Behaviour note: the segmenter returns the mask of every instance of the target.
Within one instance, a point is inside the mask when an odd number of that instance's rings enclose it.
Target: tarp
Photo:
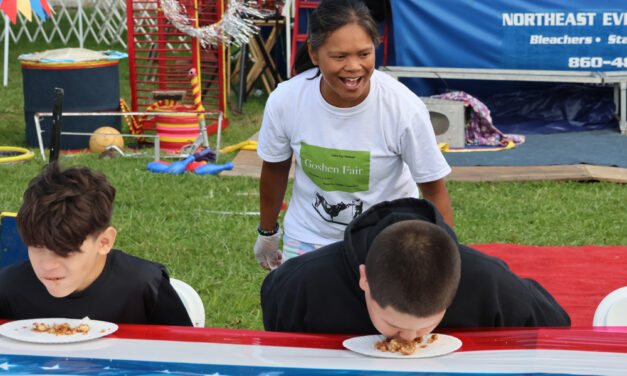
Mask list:
[[[601,166],[613,166],[627,169],[627,137],[623,136],[615,129],[601,129],[592,131],[545,134],[526,134],[524,143],[516,146],[515,148],[493,152],[447,152],[443,153],[449,165],[454,166],[540,166],[585,164]]]
[[[392,2],[393,30],[393,52],[389,65],[466,68],[563,70],[586,71],[610,71],[627,69],[627,13],[624,0],[494,0],[490,1],[450,0],[406,0]],[[441,93],[450,90],[461,90],[481,99],[500,93],[529,90],[541,90],[554,85],[533,83],[480,81],[402,79],[410,88],[422,96]],[[499,114],[493,114],[495,125],[499,125]],[[568,124],[577,127],[581,124]],[[595,115],[601,118],[606,115]]]
[[[605,87],[565,84],[556,84],[551,86],[538,89],[529,89],[511,92],[498,93],[486,98],[483,102],[490,110],[492,116],[501,132],[508,133],[545,134],[581,130],[594,130],[615,127],[617,123],[614,114],[613,88]]]
[[[596,309],[603,298],[613,291],[624,286],[627,279],[627,271],[623,266],[627,260],[627,246],[599,246],[589,245],[576,247],[558,246],[533,246],[514,244],[491,243],[472,245],[472,247],[490,255],[500,258],[505,261],[512,270],[521,277],[534,279],[550,292],[571,317],[571,326],[576,327],[583,327],[592,325],[594,314]]]

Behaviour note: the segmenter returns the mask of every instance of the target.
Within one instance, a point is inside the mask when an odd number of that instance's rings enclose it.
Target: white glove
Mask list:
[[[282,254],[279,250],[279,243],[282,233],[280,226],[276,234],[266,236],[259,234],[254,247],[254,254],[259,264],[264,268],[270,270],[274,269],[280,265],[282,261]]]

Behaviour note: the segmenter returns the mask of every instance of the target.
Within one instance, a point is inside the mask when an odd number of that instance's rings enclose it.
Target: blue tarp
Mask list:
[[[504,133],[541,134],[575,131],[593,130],[616,127],[617,123],[614,113],[613,88],[590,86],[561,84],[557,84],[552,86],[537,90],[525,90],[496,94],[486,98],[482,101],[490,110],[493,120],[493,124]]]
[[[529,166],[586,164],[604,166],[613,166],[627,169],[627,137],[621,135],[616,129],[604,129],[593,131],[546,134],[534,134],[526,136],[526,141],[512,149],[488,152],[447,152],[443,154],[450,166]]]
[[[504,69],[579,70],[609,71],[627,69],[627,11],[624,0],[493,0],[489,1],[453,0],[404,0],[391,2],[393,31],[391,41],[393,53],[389,65],[412,66]],[[571,104],[570,95],[561,90],[559,97],[546,98],[555,84],[511,82],[403,79],[404,83],[421,96],[442,93],[449,90],[463,90],[483,101],[509,104],[507,119],[500,117],[500,109],[492,114],[496,126],[501,122],[534,124],[523,133],[535,133],[546,123],[564,122],[550,131],[586,129],[586,120],[581,118],[545,119],[537,114],[548,113],[554,114]],[[605,90],[604,95],[586,97],[585,102],[598,99],[599,103],[585,106],[587,111],[600,111],[595,114],[585,115],[597,119],[606,119],[606,123],[593,123],[595,128],[617,126],[613,116],[612,90]],[[545,108],[531,117],[516,118],[511,116],[514,112],[525,113],[522,108],[513,108],[514,102],[526,103],[526,108],[539,108],[551,103],[553,107]],[[574,95],[580,95],[587,87],[573,85]],[[524,97],[524,102],[511,99]],[[569,100],[558,104],[559,98]],[[572,109],[565,112],[580,112]]]

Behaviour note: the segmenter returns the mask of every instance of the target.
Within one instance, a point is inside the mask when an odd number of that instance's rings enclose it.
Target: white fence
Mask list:
[[[77,38],[81,48],[86,39],[92,38],[99,44],[111,45],[119,43],[126,48],[127,44],[125,33],[127,27],[126,10],[126,0],[57,0],[51,2],[54,11],[53,18],[42,21],[35,14],[29,22],[23,15],[18,12],[16,25],[11,24],[2,30],[1,40],[6,41],[7,33],[11,41],[16,43],[25,38],[32,42],[36,40],[44,40],[49,43],[54,40],[60,40],[65,44],[73,37]],[[6,15],[3,22],[10,23]],[[52,22],[52,28],[48,24]]]

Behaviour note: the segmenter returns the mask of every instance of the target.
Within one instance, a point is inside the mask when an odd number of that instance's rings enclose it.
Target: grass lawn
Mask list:
[[[248,329],[262,329],[261,314],[259,306],[259,288],[266,272],[258,266],[252,252],[256,236],[257,215],[218,214],[207,211],[258,212],[258,180],[253,178],[155,174],[146,171],[146,165],[153,157],[147,151],[145,155],[104,159],[89,153],[60,157],[65,165],[79,164],[103,171],[117,189],[116,206],[112,223],[119,231],[116,247],[129,253],[166,264],[172,276],[190,283],[201,294],[206,310],[206,326]],[[620,184],[595,182],[472,183],[448,182],[460,241],[470,244],[496,242],[535,245],[627,245],[625,218],[627,202],[627,188]],[[0,88],[0,146],[25,146],[23,100],[20,63],[16,60],[19,54],[63,47],[59,44],[21,42],[19,47],[12,43],[10,51],[9,86]],[[16,212],[21,204],[23,191],[31,178],[45,165],[35,148],[36,158],[25,163],[0,165],[0,211]],[[242,115],[229,114],[230,126],[223,132],[222,147],[245,140],[259,129],[265,97],[252,97],[246,102]],[[127,61],[120,63],[121,97],[130,103]],[[97,46],[87,43],[85,47],[95,50],[123,50],[118,46]],[[224,154],[220,162],[232,160],[236,153]],[[213,136],[210,144],[216,145]]]

